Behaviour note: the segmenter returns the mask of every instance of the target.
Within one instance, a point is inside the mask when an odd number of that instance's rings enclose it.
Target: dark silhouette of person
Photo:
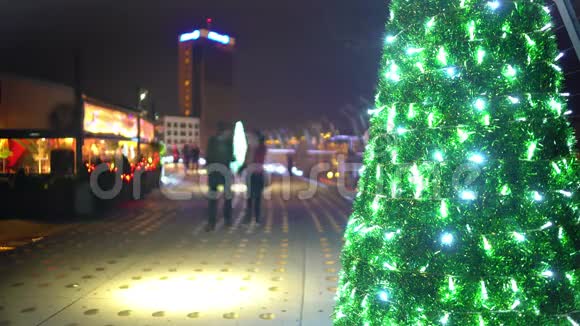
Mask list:
[[[122,164],[122,173],[128,175],[132,173],[131,163],[126,155],[122,154],[121,156]]]
[[[193,172],[196,173],[198,172],[199,164],[200,153],[200,149],[198,145],[196,144],[194,144],[191,149],[191,160]]]
[[[265,184],[264,169],[264,164],[267,151],[265,143],[265,137],[258,133],[258,144],[253,150],[249,148],[246,157],[246,163],[241,168],[239,172],[240,173],[245,169],[249,167],[247,178],[247,202],[245,216],[243,223],[248,224],[252,221],[252,214],[254,212],[256,224],[261,223],[261,199]]]
[[[190,148],[188,144],[185,144],[182,149],[184,166],[186,175],[189,170],[191,158]]]
[[[292,154],[288,153],[290,154],[287,154],[287,167],[289,175],[289,176],[293,176],[293,168],[294,166]]]
[[[209,138],[207,148],[207,161],[209,194],[208,213],[208,225],[205,227],[207,232],[214,230],[216,225],[217,205],[217,197],[218,186],[222,185],[224,189],[224,204],[223,211],[225,223],[228,227],[232,225],[232,199],[233,195],[231,189],[231,185],[233,180],[233,176],[229,167],[230,163],[234,160],[233,149],[233,141],[232,134],[225,123],[219,122],[217,128],[217,134]]]

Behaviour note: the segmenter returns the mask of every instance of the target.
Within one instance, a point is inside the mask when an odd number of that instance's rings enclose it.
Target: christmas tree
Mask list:
[[[339,325],[577,325],[580,321],[579,255],[577,250],[579,234],[578,166],[573,153],[575,142],[573,132],[567,120],[566,94],[561,93],[563,76],[549,8],[540,0],[491,1],[477,0],[391,0],[375,107],[371,111],[370,136],[364,159],[364,169],[352,215],[346,230],[334,323]]]

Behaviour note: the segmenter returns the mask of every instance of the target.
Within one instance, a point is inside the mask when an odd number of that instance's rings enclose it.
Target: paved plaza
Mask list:
[[[95,325],[330,325],[340,263],[339,258],[343,232],[352,204],[330,187],[319,186],[313,198],[298,199],[303,190],[315,184],[301,179],[294,179],[290,185],[275,179],[265,193],[262,224],[245,226],[241,222],[245,202],[243,189],[238,189],[234,202],[234,226],[226,229],[220,216],[217,231],[205,233],[207,203],[193,177],[188,177],[149,195],[146,200],[126,203],[99,221],[70,224],[60,232],[9,251],[0,252],[0,326],[56,325],[60,326]]]

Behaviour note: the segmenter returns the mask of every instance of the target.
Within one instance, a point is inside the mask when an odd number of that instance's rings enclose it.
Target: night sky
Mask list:
[[[1,45],[0,52],[0,70],[70,83],[73,79],[73,48],[82,48],[84,56],[84,79],[87,94],[123,105],[134,105],[137,85],[150,89],[160,113],[177,114],[177,35],[204,26],[206,16],[214,19],[212,29],[236,37],[238,45],[236,57],[235,78],[240,98],[240,109],[249,123],[266,128],[285,126],[319,119],[323,116],[340,119],[337,112],[348,104],[360,106],[361,98],[372,98],[379,60],[385,18],[387,13],[384,1],[372,0],[363,5],[356,1],[329,1],[325,3],[306,0],[293,1],[286,5],[279,1],[250,0],[246,1],[116,1],[91,0],[75,1],[4,1],[0,14]]]
[[[363,112],[367,107],[365,100],[372,102],[384,32],[384,24],[388,14],[386,0],[334,0],[330,1],[298,0],[289,2],[258,0],[222,0],[182,1],[44,0],[12,1],[0,0],[0,72],[8,72],[53,80],[70,84],[73,80],[73,54],[75,48],[82,48],[85,90],[88,95],[122,105],[135,106],[136,88],[140,86],[151,90],[158,111],[162,114],[177,114],[177,38],[179,34],[204,26],[206,17],[214,18],[213,30],[236,37],[238,43],[235,78],[240,98],[240,108],[246,121],[254,127],[269,128],[298,125],[326,117],[340,125],[348,126],[341,109],[351,106]],[[566,69],[579,70],[573,50],[568,50],[569,62],[564,65]],[[578,84],[577,74],[570,76],[571,83]],[[578,94],[578,86],[573,86],[571,91]],[[560,46],[564,48],[571,46],[565,42]]]

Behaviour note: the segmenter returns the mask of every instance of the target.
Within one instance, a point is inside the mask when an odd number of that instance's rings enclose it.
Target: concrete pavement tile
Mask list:
[[[0,325],[23,326],[37,325],[70,304],[72,300],[64,298],[46,297],[41,297],[20,297],[16,298],[10,297],[6,297],[0,298]]]

